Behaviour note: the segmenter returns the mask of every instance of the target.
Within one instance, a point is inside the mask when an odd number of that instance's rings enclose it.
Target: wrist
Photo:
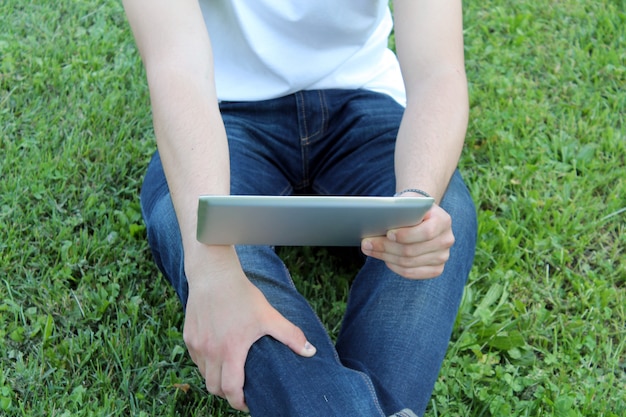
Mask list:
[[[226,272],[235,268],[240,268],[239,261],[234,246],[222,245],[224,246],[212,245],[207,245],[198,242],[184,248],[184,268],[189,284],[197,283],[198,278],[204,281],[205,277],[211,277],[211,280],[218,280]]]
[[[429,198],[433,198],[429,193],[421,189],[415,188],[409,188],[398,192],[394,195],[395,197],[405,195],[419,196]]]

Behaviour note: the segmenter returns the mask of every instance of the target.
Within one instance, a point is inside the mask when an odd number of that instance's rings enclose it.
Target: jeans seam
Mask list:
[[[320,136],[324,135],[327,129],[328,115],[328,107],[326,101],[326,96],[324,90],[317,90],[320,103],[321,123],[319,134]]]
[[[318,106],[320,111],[321,117],[320,115],[321,122],[319,128],[313,132],[309,132],[309,128],[307,112],[307,102],[312,102],[313,91],[296,93],[297,97],[299,121],[300,132],[300,141],[305,145],[309,145],[311,140],[323,136],[326,129],[328,112],[324,92],[320,90],[316,90],[319,102]],[[314,122],[312,127],[316,127]]]
[[[306,112],[306,108],[304,92],[295,93],[298,120],[299,136],[298,140],[300,144],[301,157],[302,161],[301,171],[302,183],[296,188],[304,188],[308,187],[309,183],[308,150],[308,130]]]
[[[279,192],[279,195],[283,196],[287,195],[291,195],[293,192],[293,188],[290,183],[286,183],[288,184],[283,188],[283,190]]]
[[[302,169],[301,173],[303,180],[299,188],[307,188],[311,183],[309,176],[309,160],[308,162],[309,147],[312,141],[323,136],[328,129],[329,113],[329,108],[326,99],[326,95],[324,90],[317,90],[313,91],[302,91],[295,93],[298,119],[299,133],[299,139],[301,147]],[[313,94],[317,94],[320,121],[318,129],[314,132],[309,132],[309,118],[307,112],[307,101],[313,102]]]
[[[286,266],[283,261],[282,266],[286,274],[289,278],[289,280],[291,287],[297,291],[297,287],[296,287],[291,274],[287,267]],[[336,361],[339,365],[342,365],[336,349],[333,350],[333,355]],[[321,320],[316,313],[314,316],[318,323],[324,328],[326,328],[325,327]],[[330,337],[326,331],[325,333],[326,337],[330,344],[334,346],[334,344],[330,338]]]
[[[392,417],[417,417],[417,415],[411,410],[407,408],[402,410],[401,410],[391,416]]]
[[[376,407],[380,413],[381,416],[386,416],[379,402],[377,393],[373,384],[368,376],[364,372],[353,369],[347,367],[342,363],[340,358],[336,349],[333,349],[333,356],[337,364],[342,367],[346,368],[354,372],[356,372],[366,385]],[[290,272],[283,262],[283,268],[289,279],[290,284],[293,288],[297,289],[294,282]],[[325,327],[316,313],[315,318],[322,327]],[[333,347],[334,345],[327,332],[326,337],[330,343]]]
[[[353,369],[347,367],[342,363],[340,358],[336,349],[333,349],[333,356],[338,366],[346,368],[353,372],[356,372],[366,385],[376,407],[380,413],[381,416],[385,416],[384,412],[379,402],[377,393],[370,379],[364,372]],[[282,267],[289,278],[290,285],[295,289],[297,289],[294,282],[290,272],[284,263],[283,263]],[[314,314],[315,318],[321,326],[326,328],[317,314]],[[329,340],[330,344],[334,346],[334,344],[329,335],[325,332],[325,337]]]
[[[352,370],[355,372],[357,372],[368,388],[369,391],[375,405],[379,412],[381,416],[385,416],[385,415],[384,411],[383,411],[378,398],[378,394],[377,394],[372,382],[368,376],[364,373],[360,371]]]
[[[304,91],[296,93],[297,108],[297,113],[299,117],[300,137],[300,141],[306,141],[309,137],[308,133],[308,129],[306,121],[306,111],[305,104]]]

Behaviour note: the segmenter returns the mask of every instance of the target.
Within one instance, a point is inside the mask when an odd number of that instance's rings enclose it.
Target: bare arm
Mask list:
[[[468,99],[464,60],[461,0],[394,0],[396,45],[407,93],[407,106],[398,137],[395,165],[396,169],[397,191],[412,188],[420,188],[434,196],[436,200],[440,200],[457,165],[464,141],[468,119]]]
[[[233,247],[203,245],[196,240],[198,196],[202,194],[229,194],[230,170],[226,134],[219,110],[214,81],[211,43],[197,0],[124,0],[124,6],[145,66],[149,86],[157,143],[181,232],[189,291],[183,335],[190,355],[205,378],[208,391],[226,398],[235,409],[246,410],[243,393],[245,360],[251,345],[262,336],[270,335],[303,356],[313,356],[315,349],[307,346],[305,335],[270,305],[262,294],[245,276]]]
[[[229,194],[229,162],[226,135],[219,111],[214,82],[211,45],[197,1],[188,0],[175,2],[164,0],[140,1],[125,0],[124,4],[146,71],[150,92],[156,139],[179,222],[186,252],[198,246],[195,237],[197,198],[199,194]]]
[[[394,0],[396,47],[407,94],[407,105],[398,134],[395,153],[396,192],[408,189],[418,189],[428,192],[439,203],[456,168],[463,145],[468,119],[468,103],[467,84],[464,65],[461,0]],[[389,268],[406,278],[417,279],[434,278],[441,274],[448,259],[454,240],[450,215],[437,204],[427,213],[423,222],[417,226],[389,231],[386,237],[366,239],[362,242],[362,249],[365,254],[385,261]]]

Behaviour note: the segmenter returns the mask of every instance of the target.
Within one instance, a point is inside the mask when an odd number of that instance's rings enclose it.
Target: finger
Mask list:
[[[380,237],[376,237],[366,238],[361,241],[361,250],[365,255],[377,257],[376,254],[378,254],[386,252],[386,245],[393,242],[386,237],[382,236]]]
[[[449,258],[450,254],[449,248],[445,244],[443,248],[429,243],[425,243],[413,245],[402,245],[387,241],[379,242],[384,251],[378,251],[367,248],[367,242],[364,242],[362,246],[366,255],[380,260],[386,263],[387,267],[394,272],[406,278],[413,279],[427,279],[436,277],[441,275],[444,266]]]
[[[304,357],[311,357],[315,355],[317,349],[307,340],[303,331],[285,318],[276,310],[276,318],[271,321],[272,325],[267,334],[284,344],[297,354]]]
[[[435,250],[408,256],[409,250],[405,250],[399,255],[386,252],[380,254],[380,259],[388,264],[396,265],[400,268],[409,269],[423,267],[437,267],[444,264],[448,261],[450,253],[449,250],[443,249],[445,250]]]
[[[205,378],[205,384],[208,392],[212,394],[220,397],[225,398],[224,392],[222,388],[222,373],[223,373],[221,365],[213,365],[206,361],[204,367],[206,371]]]
[[[392,261],[392,258],[386,256],[398,257],[415,258],[432,253],[442,252],[446,252],[453,246],[455,239],[451,229],[444,226],[441,230],[435,229],[429,225],[418,231],[418,227],[397,229],[389,231],[387,236],[367,238],[362,241],[361,248],[364,254],[386,261]]]
[[[218,367],[215,363],[208,361],[205,355],[193,347],[193,343],[189,342],[188,349],[189,354],[192,360],[196,365],[200,373],[204,379],[207,390],[211,394],[223,397],[223,393],[221,389],[221,366]]]
[[[206,373],[205,369],[204,362],[199,360],[199,357],[190,349],[188,349],[188,352],[192,360],[196,365],[199,371],[203,378],[205,378]]]
[[[452,221],[450,215],[442,209],[438,207],[429,211],[423,221],[418,225],[410,227],[406,227],[389,230],[386,237],[391,241],[406,244],[426,242],[438,240],[443,236],[452,236]]]
[[[241,411],[248,412],[248,408],[245,402],[243,387],[245,380],[245,362],[246,356],[244,353],[243,360],[238,357],[224,363],[222,369],[222,373],[221,377],[222,381],[222,390],[226,399],[233,408]]]
[[[207,391],[213,395],[224,397],[224,394],[221,388],[221,377],[222,371],[220,367],[209,361],[199,352],[191,348],[187,349],[192,360],[196,365],[200,373],[204,379]]]
[[[386,237],[377,237],[364,239],[361,245],[362,250],[364,254],[386,261],[392,261],[399,258],[416,258],[438,250],[440,248],[433,242],[424,242],[420,243],[404,244],[392,241]]]
[[[421,266],[413,268],[408,268],[399,266],[394,264],[386,263],[387,267],[394,272],[403,277],[407,279],[418,280],[423,280],[436,278],[442,274],[445,267],[443,264],[439,265],[429,266]]]

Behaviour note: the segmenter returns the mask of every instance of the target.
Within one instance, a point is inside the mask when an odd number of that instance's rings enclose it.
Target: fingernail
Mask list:
[[[311,343],[307,341],[304,346],[305,354],[312,356],[316,353],[316,349]]]
[[[396,240],[396,235],[395,231],[389,231],[387,234],[387,238],[392,241],[395,242]]]
[[[370,251],[373,249],[373,245],[372,245],[371,241],[368,240],[364,240],[362,243],[362,249],[365,251]]]

